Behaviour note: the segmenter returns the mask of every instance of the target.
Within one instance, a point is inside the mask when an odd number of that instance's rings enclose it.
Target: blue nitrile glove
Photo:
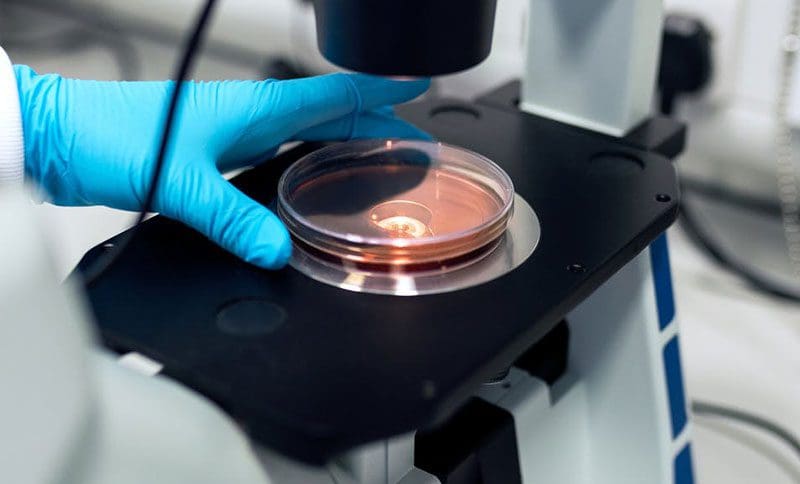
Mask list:
[[[227,182],[220,173],[270,158],[282,143],[292,140],[340,140],[364,137],[427,137],[423,132],[392,115],[390,106],[413,99],[428,89],[428,80],[398,81],[357,74],[335,74],[291,81],[234,81],[190,83],[185,87],[169,150],[154,201],[153,210],[186,223],[236,255],[263,268],[279,268],[286,263],[292,250],[288,233],[277,217]],[[47,191],[55,205],[103,205],[126,210],[141,210],[153,174],[165,103],[175,83],[167,82],[106,82],[65,79],[56,75],[38,75],[27,66],[15,66],[21,103],[25,141],[25,173]]]

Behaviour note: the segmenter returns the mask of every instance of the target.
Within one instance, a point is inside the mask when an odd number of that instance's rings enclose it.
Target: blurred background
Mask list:
[[[666,0],[667,20],[661,81],[664,94],[660,108],[690,124],[688,148],[679,161],[685,216],[670,231],[674,284],[682,331],[685,372],[690,397],[725,404],[769,418],[796,435],[800,434],[800,230],[797,208],[800,111],[800,77],[792,75],[793,55],[800,46],[797,36],[788,35],[796,18],[796,0]],[[0,0],[0,42],[15,63],[30,65],[40,73],[51,72],[83,79],[152,80],[170,78],[177,51],[200,2],[196,0],[137,0]],[[193,77],[197,79],[237,79],[284,78],[336,70],[317,53],[311,5],[302,0],[223,0]],[[696,470],[699,483],[800,483],[800,455],[767,431],[723,419],[697,416],[693,428]],[[473,70],[435,80],[432,90],[441,95],[467,99],[520,76],[523,68],[526,9],[530,0],[500,0],[491,58]],[[87,249],[128,227],[135,215],[102,207],[66,208],[41,204],[37,211],[46,221],[60,272],[66,276]]]

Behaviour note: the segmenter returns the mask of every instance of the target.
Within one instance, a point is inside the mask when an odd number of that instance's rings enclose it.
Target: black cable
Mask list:
[[[696,28],[689,30],[680,28],[666,29],[659,80],[661,113],[667,116],[673,116],[678,98],[681,94],[696,92],[708,83],[711,67],[710,48],[710,37],[707,30],[700,21],[689,19]],[[683,228],[693,243],[718,265],[748,282],[755,289],[776,297],[795,302],[800,302],[800,288],[778,280],[757,268],[739,259],[719,242],[710,233],[703,229],[703,225],[696,215],[695,206],[684,197],[681,203],[680,221]],[[708,188],[689,183],[682,179],[681,183],[684,193],[692,191],[702,194],[711,195],[718,199],[755,208],[763,212],[773,208],[765,206],[764,202],[722,193],[718,190],[711,193]],[[782,214],[782,207],[778,204],[775,208],[778,214]],[[677,17],[681,24],[686,22]],[[669,21],[664,24],[669,27]]]
[[[682,176],[680,180],[682,192],[696,194],[703,198],[746,210],[752,213],[776,218],[780,218],[782,215],[780,204],[778,201],[755,195],[751,195],[741,190],[733,188],[726,187],[718,183],[709,182],[686,176]]]
[[[800,302],[800,289],[776,279],[745,262],[740,260],[705,230],[695,211],[695,207],[684,196],[681,201],[679,218],[681,226],[691,241],[711,259],[721,267],[743,279],[755,289],[772,296],[794,302]],[[701,187],[681,179],[681,188],[684,193],[693,191],[703,193]],[[674,98],[662,103],[662,114],[670,116],[674,107]],[[777,207],[779,214],[781,207]]]
[[[160,144],[150,185],[140,213],[135,224],[124,239],[102,255],[90,266],[83,271],[83,278],[85,286],[90,287],[112,266],[139,231],[143,222],[151,210],[164,165],[176,114],[184,84],[192,68],[196,53],[203,39],[203,35],[217,0],[207,0],[199,16],[185,45],[174,80],[173,88],[166,111],[166,116],[160,139]]]
[[[698,219],[693,205],[687,202],[685,196],[681,203],[680,223],[682,227],[691,240],[719,265],[743,279],[755,288],[770,295],[783,299],[795,302],[800,302],[800,290],[790,284],[777,280],[740,260],[726,249],[702,228],[702,224]]]
[[[790,447],[799,458],[800,456],[800,440],[788,430],[774,422],[754,414],[737,409],[708,402],[694,400],[691,404],[691,409],[694,414],[701,416],[718,417],[738,422],[761,430],[779,439]]]

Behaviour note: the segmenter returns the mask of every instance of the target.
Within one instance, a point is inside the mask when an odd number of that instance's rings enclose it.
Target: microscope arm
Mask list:
[[[663,15],[662,0],[624,0],[602,1],[566,0],[530,1],[527,43],[527,66],[523,77],[520,107],[525,111],[579,127],[619,137],[629,133],[652,113],[652,103],[660,54]]]

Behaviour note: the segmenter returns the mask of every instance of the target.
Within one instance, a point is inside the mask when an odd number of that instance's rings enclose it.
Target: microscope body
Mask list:
[[[518,361],[505,376],[482,386],[464,410],[439,429],[389,440],[356,450],[334,464],[343,480],[349,475],[355,482],[418,483],[426,482],[539,483],[693,483],[687,406],[682,379],[666,234],[662,235],[578,306],[548,336],[550,343],[530,349],[528,361]],[[506,107],[622,140],[650,118],[660,50],[662,18],[662,0],[617,0],[602,2],[570,1],[530,1],[527,34],[527,66],[516,98],[498,100]],[[319,49],[329,61],[347,68],[384,75],[433,76],[457,71],[473,66],[488,57],[494,19],[495,0],[382,2],[366,0],[315,0]],[[561,362],[561,373],[548,376],[531,367],[531,357],[539,367]]]

